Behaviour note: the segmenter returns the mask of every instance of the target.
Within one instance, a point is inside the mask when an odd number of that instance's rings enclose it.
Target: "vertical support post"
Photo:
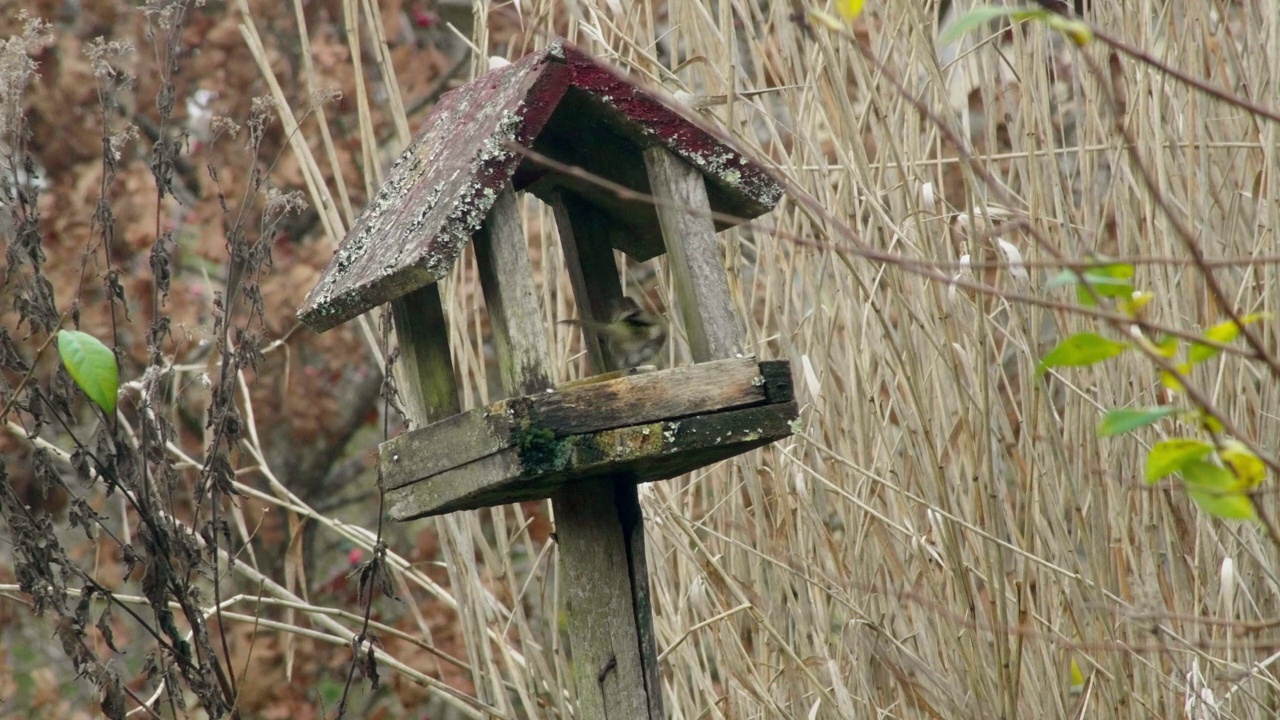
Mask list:
[[[552,497],[561,561],[566,573],[573,673],[580,717],[592,718],[664,720],[644,541],[643,522],[635,480],[621,476],[578,484]],[[602,212],[570,193],[561,193],[552,203],[579,312],[595,319],[606,319],[609,312],[620,305],[622,291],[612,250],[607,242],[610,221]],[[620,368],[620,364],[591,333],[585,335],[592,367],[597,373]]]
[[[449,346],[448,331],[444,316],[440,285],[436,283],[412,292],[392,302],[394,325],[399,347],[398,384],[405,412],[416,427],[421,427],[461,411]]]
[[[608,235],[608,219],[596,208],[569,192],[561,190],[554,198],[552,206],[578,311],[585,317],[604,322],[610,320],[609,313],[620,306],[623,295],[613,251],[606,239]],[[592,369],[597,375],[619,367],[620,359],[608,357],[608,348],[597,333],[584,331],[583,335]]]
[[[644,156],[652,194],[664,202],[656,206],[680,308],[694,362],[701,362],[732,357],[744,349],[744,335],[734,310],[714,224],[709,214],[710,206],[702,174],[665,148],[656,146],[646,150]]]
[[[504,390],[511,397],[542,391],[552,385],[548,349],[526,240],[522,227],[517,199],[508,183],[497,197],[481,228],[473,238],[480,280],[496,348]]]
[[[391,303],[400,355],[396,370],[400,377],[399,385],[405,412],[415,426],[421,427],[461,412],[461,407],[451,358],[440,285],[436,284],[419,289]],[[446,558],[455,560],[447,564],[457,600],[461,604],[479,602],[474,597],[474,589],[479,583],[465,576],[469,564],[456,560],[475,556],[468,537],[455,518],[444,516],[436,519]],[[504,690],[496,683],[486,682],[487,668],[492,667],[491,649],[485,638],[484,628],[463,621],[463,633],[473,672],[472,680],[480,700],[494,705]]]

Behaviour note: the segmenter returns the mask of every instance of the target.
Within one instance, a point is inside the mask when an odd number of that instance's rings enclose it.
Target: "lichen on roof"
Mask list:
[[[570,45],[557,41],[545,50],[498,69],[442,96],[416,139],[394,163],[385,182],[360,216],[298,313],[301,321],[319,332],[441,279],[450,271],[471,236],[481,227],[499,191],[528,160],[511,146],[532,147],[571,88],[590,97],[579,113],[564,113],[557,134],[573,143],[620,141],[629,148],[663,145],[701,170],[708,181],[708,192],[714,210],[740,217],[754,217],[771,209],[781,195],[781,188],[761,166],[750,161],[717,132],[688,117],[665,100]],[[649,237],[661,234],[652,206],[612,208]],[[557,174],[540,167],[533,175],[544,191],[555,186]],[[608,202],[600,198],[587,196],[588,202]],[[584,149],[589,159],[596,145]]]

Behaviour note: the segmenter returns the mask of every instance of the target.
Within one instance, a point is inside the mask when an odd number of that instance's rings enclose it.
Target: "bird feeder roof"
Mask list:
[[[642,150],[662,145],[703,173],[713,212],[740,218],[754,218],[770,210],[781,197],[781,188],[764,168],[733,147],[724,136],[687,115],[673,102],[645,89],[562,40],[443,95],[417,137],[393,165],[387,179],[361,215],[298,313],[302,322],[321,332],[434,282],[448,274],[471,236],[479,229],[505,182],[544,198],[563,191],[577,193],[611,216],[621,231],[600,240],[642,261],[664,251],[657,216],[651,203],[635,199],[574,172],[563,172],[517,150],[520,146],[648,196],[649,188]]]

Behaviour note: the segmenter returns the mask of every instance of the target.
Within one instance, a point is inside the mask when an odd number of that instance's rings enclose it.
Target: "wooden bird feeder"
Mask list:
[[[734,314],[716,232],[724,226],[715,217],[753,218],[773,208],[782,192],[769,175],[716,132],[562,40],[444,95],[412,145],[400,157],[298,313],[303,322],[321,332],[385,303],[391,303],[400,352],[401,391],[414,429],[381,445],[378,469],[393,518],[399,520],[551,497],[568,594],[570,647],[580,718],[663,718],[637,483],[670,478],[786,437],[797,414],[787,363],[745,357],[742,328]],[[545,334],[515,192],[529,191],[553,207],[577,304],[584,317],[605,318],[623,297],[613,250],[643,260],[667,252],[694,365],[632,375],[588,332],[588,355],[596,373],[615,371],[610,379],[553,388]],[[437,282],[450,271],[467,242],[473,242],[507,400],[462,412]]]

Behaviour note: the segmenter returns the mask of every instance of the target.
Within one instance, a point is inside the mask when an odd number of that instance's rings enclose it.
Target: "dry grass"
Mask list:
[[[1125,125],[1160,185],[1146,188],[1116,134],[1100,81],[1086,72],[1077,54],[1034,28],[959,49],[960,61],[942,65],[932,15],[917,2],[874,3],[853,36],[818,29],[810,39],[790,17],[791,4],[670,0],[666,3],[521,2],[523,26],[510,55],[543,45],[562,27],[576,43],[672,90],[732,97],[710,113],[853,233],[790,197],[767,220],[774,227],[725,233],[736,299],[760,355],[791,360],[803,408],[801,432],[791,441],[643,491],[667,713],[674,718],[875,717],[1184,717],[1189,698],[1211,692],[1221,710],[1192,709],[1190,717],[1271,718],[1280,703],[1273,653],[1280,645],[1274,626],[1250,627],[1279,617],[1276,551],[1258,529],[1208,520],[1178,489],[1141,483],[1144,453],[1161,431],[1098,440],[1094,430],[1102,408],[1162,402],[1151,364],[1132,358],[1039,381],[1034,363],[1056,337],[1100,324],[1067,311],[1010,300],[1001,293],[1072,301],[1042,289],[1053,268],[1033,267],[1025,281],[1004,270],[964,277],[992,284],[1000,293],[980,295],[854,252],[864,246],[923,264],[1004,260],[992,241],[968,230],[995,216],[1013,221],[1001,236],[1032,263],[1054,260],[1029,227],[1070,258],[1094,253],[1179,260],[1139,266],[1138,283],[1157,292],[1150,319],[1191,332],[1223,317],[1155,199],[1167,200],[1210,258],[1244,259],[1273,252],[1280,211],[1276,127],[1130,61],[1123,61]],[[415,599],[431,594],[453,603],[468,638],[478,698],[507,717],[570,716],[555,550],[532,541],[518,507],[438,519],[450,586],[429,588],[420,574],[407,574]],[[1280,19],[1262,4],[1152,2],[1097,4],[1094,22],[1169,63],[1267,106],[1276,98]],[[1212,362],[1194,378],[1219,409],[1265,447],[1279,436],[1277,378],[1244,358]],[[574,315],[549,212],[530,201],[527,219],[544,275],[541,304],[548,321]],[[976,179],[939,132],[853,45],[855,36],[944,122],[971,134],[983,166],[1003,184],[998,192]],[[1240,311],[1278,311],[1276,268],[1263,263],[1219,269],[1217,277]],[[488,401],[491,371],[481,342],[456,332],[454,357],[467,381],[467,407]],[[450,282],[454,327],[482,328],[483,312],[469,259]],[[626,281],[667,299],[670,284],[659,260],[656,273],[633,267]],[[565,379],[583,371],[568,334],[559,333],[552,350]],[[1088,680],[1072,692],[1068,668],[1074,658]],[[1259,331],[1270,349],[1277,343],[1273,323]],[[352,222],[335,211],[326,223],[338,230]],[[1106,67],[1105,50],[1084,50]],[[1219,581],[1230,562],[1235,584]]]

